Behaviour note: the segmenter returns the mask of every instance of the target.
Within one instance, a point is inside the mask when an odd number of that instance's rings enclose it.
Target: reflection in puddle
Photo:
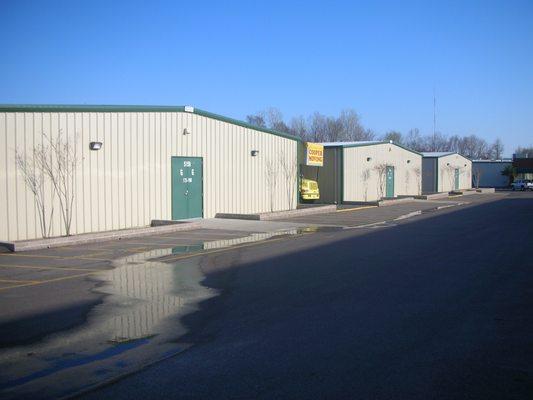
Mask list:
[[[159,358],[163,355],[180,351],[179,346],[171,342],[186,333],[178,318],[196,310],[198,302],[216,295],[216,291],[199,285],[203,277],[194,260],[185,260],[176,265],[153,261],[158,258],[174,254],[175,249],[156,249],[143,253],[130,255],[113,261],[114,269],[100,272],[95,278],[103,284],[96,290],[106,295],[102,304],[94,308],[89,315],[87,323],[78,328],[54,335],[38,344],[7,349],[0,353],[0,367],[1,397],[18,397],[22,394],[36,396],[44,392],[48,398],[63,395],[77,388],[93,384],[102,379],[102,371],[106,371],[107,378]],[[198,251],[202,246],[189,250]]]
[[[2,398],[33,397],[60,397],[137,368],[146,364],[182,350],[175,340],[187,333],[179,318],[196,310],[199,302],[214,296],[217,292],[200,284],[203,278],[196,258],[183,259],[177,264],[163,262],[166,257],[228,247],[265,240],[275,237],[322,231],[321,227],[314,229],[295,229],[266,233],[255,233],[244,237],[211,241],[201,244],[181,246],[165,249],[156,249],[120,258],[111,263],[114,268],[94,275],[100,285],[96,292],[104,294],[103,303],[95,307],[88,316],[88,321],[80,327],[53,335],[39,343],[7,349],[0,352],[0,394]]]

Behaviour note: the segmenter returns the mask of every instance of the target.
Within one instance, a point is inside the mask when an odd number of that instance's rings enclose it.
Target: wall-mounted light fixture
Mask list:
[[[410,163],[412,161],[409,159],[408,158],[407,163]]]
[[[90,150],[96,151],[101,149],[103,145],[103,143],[101,142],[90,142],[89,146]]]
[[[466,165],[468,164],[464,164],[464,167],[468,166]]]
[[[183,133],[183,135],[188,135],[192,133],[186,129],[188,128],[184,128]]]
[[[370,157],[368,157],[366,158],[367,162],[369,162],[373,159]]]
[[[254,157],[258,155],[259,154],[259,150],[252,150],[251,152],[251,156]]]
[[[448,166],[450,166],[450,163],[445,164]]]

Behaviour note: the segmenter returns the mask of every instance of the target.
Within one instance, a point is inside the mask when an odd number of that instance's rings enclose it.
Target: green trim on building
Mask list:
[[[474,162],[471,158],[463,155],[457,152],[449,152],[449,153],[438,156],[424,156],[423,153],[418,153],[420,154],[425,158],[433,158],[437,159],[438,158],[445,157],[453,155],[458,155],[472,162]]]
[[[342,148],[340,152],[340,166],[341,164],[340,173],[340,197],[338,205],[339,204],[343,204],[344,202],[344,148]]]
[[[378,145],[387,144],[391,144],[418,155],[422,156],[422,153],[416,151],[399,144],[393,142],[387,141],[377,141],[375,142],[364,143],[356,144],[358,143],[344,144],[346,145],[341,144],[334,146],[326,146],[329,147],[340,147],[344,148],[361,147]]]
[[[438,160],[436,157],[432,157],[435,159],[434,162],[434,169],[436,172],[436,188],[435,192],[438,193],[439,191],[439,174],[440,172],[438,166]]]
[[[295,136],[269,129],[255,126],[242,121],[198,109],[194,107],[192,111],[186,111],[186,106],[156,106],[134,105],[52,105],[48,104],[38,105],[27,105],[19,104],[7,105],[0,105],[0,112],[182,112],[194,114],[240,126],[245,128],[263,132],[289,139],[301,142],[301,139]]]

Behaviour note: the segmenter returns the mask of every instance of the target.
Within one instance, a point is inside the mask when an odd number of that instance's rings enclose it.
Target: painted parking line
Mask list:
[[[287,240],[287,236],[274,239],[270,239],[252,243],[248,243],[240,245],[233,246],[226,248],[219,249],[200,252],[170,257],[164,257],[158,260],[165,262],[181,260],[201,256],[237,249],[247,247],[256,246],[262,244],[276,242],[282,240]],[[300,236],[302,235],[294,235],[290,237]]]
[[[360,210],[373,208],[377,208],[379,206],[361,206],[359,207],[350,208],[344,209],[336,210],[337,213],[344,212],[346,212]]]
[[[98,269],[82,268],[64,267],[42,266],[35,266],[7,264],[0,264],[0,268],[17,268],[24,269],[47,270],[53,270],[76,271],[104,271],[104,269]]]
[[[67,256],[45,255],[24,254],[16,253],[5,253],[0,256],[0,258],[4,256],[9,257],[19,257],[42,258],[53,258],[57,259],[76,260],[80,260],[101,261],[114,261],[111,259],[106,259],[90,257],[86,255],[78,256]],[[98,255],[99,255],[103,252],[99,252]]]
[[[0,279],[0,283],[31,283],[40,282],[36,280],[23,280],[5,279]]]
[[[274,242],[287,239],[287,237],[279,237],[281,238],[272,239],[230,247],[208,251],[189,254],[164,259],[161,261],[176,261],[216,253],[229,251],[240,248],[255,246],[262,244]],[[32,286],[40,285],[88,276],[100,273],[104,270],[92,270],[89,272],[68,276],[39,281],[35,281],[27,283],[16,284],[8,287],[0,287],[0,291],[4,291],[10,289]],[[16,266],[22,268],[29,267],[31,266]],[[49,267],[34,267],[45,269]],[[57,267],[50,267],[51,268],[55,268],[62,269]],[[294,235],[298,237],[302,235]]]
[[[67,276],[39,281],[34,281],[30,283],[26,283],[14,285],[7,287],[0,288],[0,291],[3,291],[11,289],[24,287],[33,286],[51,283],[72,279],[80,277],[83,277],[95,274],[101,271],[93,271],[86,273],[73,275],[71,276]]]

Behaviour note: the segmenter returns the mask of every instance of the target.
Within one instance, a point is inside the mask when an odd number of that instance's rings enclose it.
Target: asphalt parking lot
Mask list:
[[[346,205],[339,208],[335,213],[319,214],[288,218],[280,220],[281,221],[311,224],[350,227],[354,227],[394,220],[398,218],[403,218],[419,211],[423,212],[436,211],[450,207],[465,206],[493,200],[501,198],[505,195],[499,193],[495,194],[479,194],[464,196],[457,196],[436,200],[413,200],[392,205],[379,207],[369,206],[352,206]]]
[[[235,244],[254,233],[228,230],[199,229],[192,231],[185,231],[169,234],[83,245],[71,246],[17,253],[0,253],[0,323],[2,327],[0,335],[0,347],[4,347],[34,341],[51,332],[77,325],[83,321],[85,313],[92,307],[100,302],[101,296],[89,290],[94,286],[94,282],[86,279],[103,271],[115,268],[113,260],[156,249],[167,250],[166,259],[178,259],[216,247],[218,243],[221,247]]]
[[[206,263],[226,263],[239,265],[242,246],[248,255],[265,246],[271,249],[270,256],[282,251],[289,251],[301,245],[302,241],[287,241],[287,234],[293,238],[321,231],[321,226],[334,226],[336,230],[322,232],[320,240],[339,241],[338,230],[348,233],[347,228],[361,227],[363,232],[367,225],[389,222],[389,226],[420,218],[419,214],[427,213],[426,217],[504,198],[506,194],[464,196],[436,201],[414,201],[383,207],[345,207],[334,213],[306,216],[277,221],[204,220],[202,229],[98,243],[16,253],[0,253],[0,358],[7,353],[15,366],[19,360],[24,361],[19,372],[15,369],[14,375],[23,374],[31,364],[38,376],[42,372],[42,360],[54,359],[56,353],[65,350],[53,340],[60,332],[75,332],[57,343],[88,343],[85,354],[94,346],[109,347],[109,339],[93,338],[87,339],[83,336],[103,328],[93,321],[104,321],[107,329],[127,331],[134,327],[148,333],[155,324],[171,315],[195,296],[212,296],[212,293],[202,293],[201,276],[195,272]],[[52,343],[37,362],[21,358],[18,348],[26,354],[39,352],[43,341]],[[133,305],[137,308],[133,317],[125,312]],[[179,330],[175,321],[171,328],[178,337]],[[121,333],[116,340],[123,341],[129,335]],[[101,290],[102,285],[110,285],[111,289]],[[185,293],[176,300],[175,293]],[[93,380],[106,378],[92,375]],[[167,337],[164,343],[174,342]],[[2,379],[7,379],[0,374],[0,390]],[[15,399],[19,393],[13,392]],[[275,241],[281,241],[277,247]]]

